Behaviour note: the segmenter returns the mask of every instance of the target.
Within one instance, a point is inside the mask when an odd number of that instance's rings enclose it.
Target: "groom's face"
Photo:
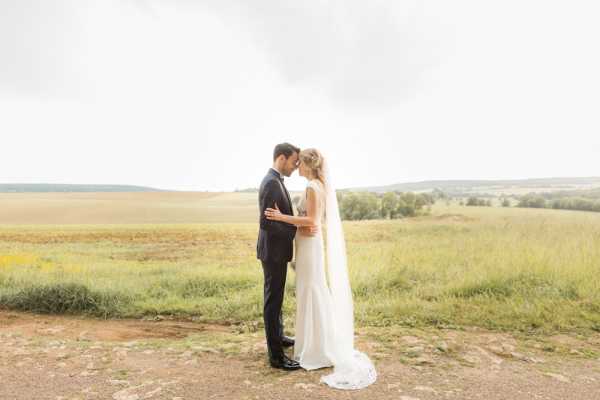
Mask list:
[[[298,153],[293,153],[290,157],[286,159],[282,172],[285,176],[289,177],[298,167],[299,161],[299,157]]]

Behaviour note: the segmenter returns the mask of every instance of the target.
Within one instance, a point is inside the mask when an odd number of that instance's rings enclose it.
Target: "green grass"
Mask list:
[[[582,212],[479,207],[435,206],[432,216],[404,220],[345,223],[350,270],[355,302],[357,326],[465,327],[476,326],[490,329],[538,333],[600,331],[600,215]],[[191,225],[114,225],[6,226],[0,227],[0,307],[55,313],[77,313],[110,317],[127,317],[160,314],[170,314],[221,323],[262,323],[262,270],[255,256],[257,226],[253,224]],[[290,269],[284,308],[287,327],[293,327],[295,309],[294,274]]]
[[[0,297],[0,303],[12,309],[42,313],[69,314],[76,314],[85,313],[106,316],[113,314],[118,314],[120,308],[130,300],[126,293],[90,290],[86,285],[70,282],[68,283],[56,283],[45,285],[30,285],[11,292]]]

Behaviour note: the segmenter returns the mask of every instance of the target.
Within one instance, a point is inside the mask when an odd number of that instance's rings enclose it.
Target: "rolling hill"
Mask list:
[[[112,185],[108,184],[104,185],[92,184],[48,184],[44,183],[36,184],[23,184],[17,183],[15,184],[0,184],[0,193],[26,193],[30,192],[34,193],[61,192],[159,192],[164,190],[147,187],[128,185]]]
[[[381,193],[390,191],[409,192],[427,192],[437,189],[449,194],[457,195],[486,193],[487,194],[517,194],[549,192],[557,191],[572,190],[592,189],[600,187],[600,177],[568,177],[564,178],[544,178],[509,180],[436,180],[395,184],[383,186],[355,188],[347,190],[354,191],[365,191]]]

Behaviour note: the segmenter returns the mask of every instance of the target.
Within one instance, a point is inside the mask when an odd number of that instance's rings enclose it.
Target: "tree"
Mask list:
[[[408,217],[430,212],[430,206],[435,203],[435,199],[429,194],[420,194],[396,192],[388,192],[381,195],[365,192],[356,193],[344,192],[343,196],[338,192],[338,200],[340,208],[340,214],[343,220],[359,220],[384,218],[382,219]]]
[[[343,196],[340,206],[340,213],[343,220],[354,220],[375,219],[380,216],[380,209],[379,200],[375,194],[371,193],[348,193]]]
[[[529,194],[521,198],[518,204],[518,207],[533,208],[545,208],[546,206],[546,200],[542,197],[538,195]]]
[[[476,197],[469,197],[467,202],[466,205],[469,206],[490,206],[492,205],[491,200],[480,199]]]
[[[466,204],[468,206],[475,206],[479,205],[479,199],[475,197],[469,197]]]
[[[385,219],[391,218],[392,219],[396,218],[397,212],[398,200],[398,195],[393,192],[388,192],[383,195],[381,202],[381,217]]]

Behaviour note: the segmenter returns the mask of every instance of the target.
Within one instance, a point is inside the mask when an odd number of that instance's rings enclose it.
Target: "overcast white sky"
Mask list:
[[[597,1],[509,0],[502,1],[462,0],[359,1],[355,0],[102,0],[0,0],[0,132],[1,136],[0,183],[32,182],[133,184],[180,190],[227,190],[256,186],[270,165],[273,145],[286,140],[302,147],[318,147],[331,159],[340,187],[387,184],[430,179],[482,179],[566,176],[600,176],[600,23],[600,5]],[[287,183],[293,188],[303,187],[297,176]]]

